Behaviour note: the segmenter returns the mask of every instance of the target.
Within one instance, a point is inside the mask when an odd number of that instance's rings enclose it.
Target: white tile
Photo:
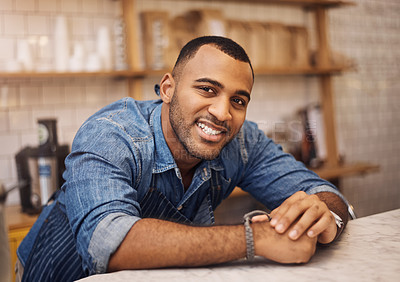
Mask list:
[[[91,106],[93,107],[81,107],[76,109],[76,122],[79,126],[83,124],[88,118],[98,111],[101,107]]]
[[[49,34],[49,21],[48,17],[44,16],[33,15],[29,15],[27,16],[28,26],[28,33],[31,35],[45,35]]]
[[[27,130],[32,129],[32,125],[31,120],[32,116],[30,111],[26,110],[10,110],[9,113],[9,125],[10,131],[14,131]]]
[[[61,1],[61,12],[64,13],[68,12],[69,13],[75,13],[80,12],[79,5],[79,1],[77,0],[69,0],[67,1]]]
[[[39,145],[39,139],[38,135],[37,128],[36,129],[28,130],[21,133],[21,141],[22,147],[28,146],[35,147]]]
[[[116,101],[125,97],[129,96],[128,91],[127,85],[126,81],[115,82],[113,81],[112,83],[108,83],[107,86],[106,92],[107,98],[107,102],[110,103]],[[152,96],[151,94],[151,99],[156,99],[157,97],[154,93]]]
[[[65,91],[65,102],[67,105],[70,104],[78,104],[82,105],[82,103],[86,100],[85,97],[85,90],[84,86],[80,85],[76,85],[72,84],[73,85],[66,85],[65,88],[64,93]]]
[[[118,16],[122,14],[122,6],[120,1],[99,1],[99,5],[103,4],[103,12],[108,15],[114,16]]]
[[[45,85],[43,87],[43,105],[55,105],[64,104],[65,102],[65,95],[64,90],[61,86]]]
[[[96,35],[99,28],[104,26],[109,28],[110,34],[112,35],[114,28],[113,30],[113,25],[115,21],[115,19],[114,18],[108,19],[110,18],[94,18],[93,20],[93,24],[95,33]]]
[[[11,175],[10,168],[11,170],[10,163],[10,162],[8,158],[3,157],[1,158],[0,159],[0,180],[9,179]]]
[[[0,85],[0,109],[7,109],[7,108],[19,106],[19,95],[17,91],[17,87],[13,86],[6,85],[2,85],[1,87]]]
[[[34,12],[35,10],[35,0],[15,0],[15,5],[16,11],[23,11]]]
[[[0,11],[11,11],[13,8],[13,0],[1,0]]]
[[[20,89],[20,105],[23,106],[41,105],[42,103],[42,95],[40,87],[36,86],[21,86]]]
[[[10,169],[10,173],[9,177],[14,180],[13,181],[13,182],[17,182],[17,177],[18,179],[16,165],[15,161],[15,157],[13,154],[13,157],[12,155],[10,159],[9,157]]]
[[[12,38],[0,38],[0,44],[1,48],[0,57],[1,60],[14,60],[16,59],[15,40]]]
[[[93,38],[93,24],[92,19],[85,17],[74,17],[71,22],[72,24],[72,34],[75,36],[81,36],[79,35],[86,36],[92,36]]]
[[[8,194],[6,203],[4,204],[7,206],[11,206],[20,205],[20,196],[18,191],[17,190],[13,190],[15,191],[12,191]],[[14,183],[18,180],[16,179],[11,179],[11,183]]]
[[[95,85],[88,85],[86,88],[86,101],[89,103],[95,103],[99,102],[106,101],[106,85],[103,83],[99,83]]]
[[[56,12],[57,10],[57,5],[58,1],[50,0],[37,0],[38,10],[38,11],[43,12]]]
[[[4,132],[8,131],[9,128],[8,127],[9,122],[8,115],[8,111],[1,110],[0,113],[0,132]]]
[[[21,36],[26,34],[25,25],[25,18],[23,15],[13,14],[8,14],[4,15],[4,34],[7,35]]]
[[[72,127],[73,126],[76,124],[75,115],[75,109],[71,108],[66,108],[62,109],[57,109],[55,112],[55,117],[56,117],[58,121],[57,126],[60,128]]]
[[[3,28],[3,22],[4,24],[3,16],[4,15],[0,14],[0,36],[4,35],[3,34],[4,29]]]
[[[18,151],[20,147],[20,145],[19,138],[17,134],[0,134],[0,156],[11,156],[15,155]]]
[[[82,1],[82,11],[83,13],[87,13],[96,14],[102,12],[102,2],[104,2],[105,1],[91,0],[84,0],[86,1]]]

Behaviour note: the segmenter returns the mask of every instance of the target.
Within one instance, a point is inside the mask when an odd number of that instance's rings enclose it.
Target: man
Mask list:
[[[129,98],[118,101],[102,109],[82,125],[75,138],[71,152],[66,161],[65,183],[54,203],[46,207],[33,228],[18,250],[19,259],[24,267],[24,280],[71,280],[91,274],[117,270],[209,265],[257,255],[282,263],[306,263],[314,253],[317,241],[323,244],[331,243],[340,232],[332,212],[347,221],[347,207],[344,199],[333,185],[323,180],[285,153],[250,122],[245,120],[247,106],[250,101],[254,78],[253,70],[249,58],[240,46],[226,38],[210,36],[194,39],[182,49],[172,73],[163,75],[159,88],[160,101],[135,101]],[[219,203],[231,193],[235,186],[241,187],[272,210],[270,222],[265,216],[254,217],[251,225],[212,226],[214,220],[213,211]]]

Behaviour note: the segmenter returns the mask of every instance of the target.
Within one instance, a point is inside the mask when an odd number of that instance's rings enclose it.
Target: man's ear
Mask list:
[[[164,103],[165,103],[169,104],[172,99],[175,89],[175,81],[171,73],[166,73],[163,77],[160,83],[160,96]]]

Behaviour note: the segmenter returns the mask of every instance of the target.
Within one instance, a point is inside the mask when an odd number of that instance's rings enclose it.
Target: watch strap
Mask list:
[[[257,215],[267,215],[269,222],[271,219],[270,215],[267,212],[259,210],[255,210],[244,215],[243,219],[244,219],[245,234],[247,255],[246,256],[247,260],[253,260],[255,255],[253,232],[250,223],[252,223],[251,218]]]

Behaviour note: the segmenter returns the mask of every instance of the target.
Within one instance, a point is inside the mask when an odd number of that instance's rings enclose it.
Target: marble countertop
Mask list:
[[[340,239],[335,243],[327,247],[318,247],[317,252],[308,264],[300,265],[281,265],[258,257],[252,264],[243,260],[210,267],[129,271],[122,271],[114,273],[91,276],[80,281],[89,282],[94,281],[98,282],[110,281],[114,282],[123,281],[241,281],[294,281],[298,282],[305,281],[399,281],[400,267],[400,209],[357,219],[349,222]]]

